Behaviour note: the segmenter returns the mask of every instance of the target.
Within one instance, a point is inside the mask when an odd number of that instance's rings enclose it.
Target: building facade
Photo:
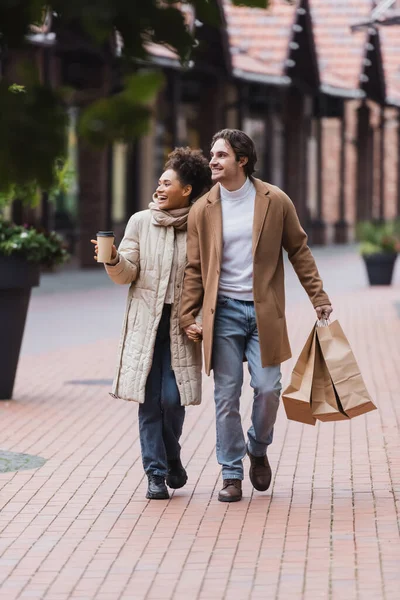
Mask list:
[[[79,264],[84,267],[93,265],[92,249],[88,242],[98,229],[115,229],[118,241],[131,214],[148,206],[168,153],[176,146],[187,145],[202,149],[207,156],[213,132],[225,127],[241,128],[254,139],[258,152],[257,176],[283,188],[292,199],[312,244],[345,243],[354,239],[354,228],[357,222],[367,219],[385,220],[400,216],[400,36],[398,27],[373,27],[352,31],[351,26],[369,17],[372,8],[370,0],[299,0],[293,3],[273,2],[268,10],[232,6],[230,0],[218,0],[222,22],[219,28],[198,23],[193,14],[187,16],[197,28],[199,44],[190,67],[184,71],[173,51],[152,45],[148,67],[162,69],[166,82],[157,99],[149,134],[129,144],[116,144],[99,152],[76,137],[74,125],[79,108],[89,102],[94,90],[114,92],[113,77],[104,72],[104,66],[95,54],[64,42],[53,54],[52,78],[54,85],[71,81],[80,91],[71,110],[70,157],[77,175],[77,188],[58,210],[57,219],[49,220],[48,206],[42,205],[43,225],[54,225],[64,233],[68,230]],[[83,65],[79,60],[82,50],[88,54]]]

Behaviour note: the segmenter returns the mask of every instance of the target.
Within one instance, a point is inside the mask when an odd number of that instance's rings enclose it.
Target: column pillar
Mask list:
[[[239,86],[242,84],[239,82],[237,83],[230,83],[226,84],[225,91],[225,101],[226,103],[223,110],[223,115],[224,119],[221,125],[221,127],[236,129],[240,128],[239,119]]]
[[[239,97],[238,112],[239,129],[244,131],[244,121],[246,117],[248,112],[249,98],[249,85],[245,82],[240,82],[238,92]]]
[[[364,101],[357,110],[357,163],[356,186],[356,218],[357,222],[369,219],[371,218],[372,198],[373,188],[371,179],[374,175],[369,171],[371,155],[371,143],[373,143],[373,138],[370,131],[370,110]]]
[[[223,117],[223,107],[225,103],[225,90],[223,85],[217,78],[207,81],[207,94],[202,94],[199,100],[199,115],[198,128],[200,136],[200,145],[204,154],[208,159],[212,137],[217,131],[225,127],[225,121]]]
[[[108,148],[99,150],[92,147],[81,138],[78,143],[79,200],[79,244],[78,253],[81,267],[94,267],[95,263],[93,259],[93,247],[90,241],[95,235],[98,230],[107,230],[111,227],[109,211],[109,181],[110,175],[109,152]]]
[[[90,241],[98,230],[107,230],[111,228],[111,211],[112,195],[111,190],[112,174],[111,147],[97,148],[78,136],[77,153],[78,187],[78,231],[77,254],[81,267],[97,267],[93,257],[93,246]],[[84,55],[77,71],[72,70],[73,76],[66,79],[65,84],[80,81],[84,82],[84,87],[76,95],[76,105],[83,108],[100,98],[107,97],[110,93],[112,78],[112,64],[87,55],[87,61]],[[70,58],[66,55],[65,60],[68,66]]]
[[[304,96],[301,92],[294,88],[290,88],[287,93],[286,102],[285,127],[284,188],[294,203],[300,220],[303,226],[306,226],[308,218],[306,202],[307,170],[307,150],[304,111]]]
[[[348,240],[348,224],[346,220],[346,175],[347,171],[346,156],[346,105],[344,105],[341,121],[340,137],[341,139],[340,146],[339,169],[339,195],[338,200],[339,214],[339,218],[335,225],[335,244],[345,244]]]

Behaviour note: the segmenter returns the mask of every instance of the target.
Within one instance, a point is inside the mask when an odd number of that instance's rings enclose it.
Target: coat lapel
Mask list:
[[[270,203],[269,191],[267,186],[259,180],[255,179],[254,184],[256,188],[256,192],[254,212],[253,231],[252,248],[254,256],[263,228]]]
[[[223,236],[222,229],[222,210],[219,189],[219,185],[215,185],[211,190],[209,194],[207,207],[206,205],[208,222],[212,233],[212,239],[217,257],[219,266],[221,264],[222,250],[222,240]]]

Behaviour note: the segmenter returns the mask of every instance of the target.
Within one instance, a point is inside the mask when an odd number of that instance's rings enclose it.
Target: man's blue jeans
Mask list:
[[[248,431],[247,448],[254,456],[264,456],[273,437],[273,429],[276,418],[281,388],[281,378],[280,365],[266,367],[262,367],[254,303],[219,296],[216,309],[213,344],[213,366],[215,390],[216,422],[217,438],[216,442],[217,458],[222,468],[223,479],[243,479],[243,464],[242,460],[246,453],[246,443],[243,432],[240,414],[240,398],[243,381],[243,358],[246,357],[251,378],[250,384],[254,391],[254,396],[251,419],[253,423]]]
[[[156,337],[152,366],[147,380],[145,394],[145,402],[139,405],[139,427],[142,458],[144,469],[147,475],[157,475],[166,477],[168,472],[167,460],[175,460],[180,458],[180,446],[179,441],[182,431],[185,415],[185,408],[181,405],[179,392],[171,365],[170,336],[170,320],[171,306],[165,304]]]

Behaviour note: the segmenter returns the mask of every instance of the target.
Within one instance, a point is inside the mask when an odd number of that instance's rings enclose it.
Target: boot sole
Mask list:
[[[272,480],[272,470],[270,466],[270,478],[267,485],[262,487],[258,487],[255,485],[254,485],[251,474],[251,467],[250,465],[249,474],[249,478],[252,485],[257,491],[263,492],[268,490],[271,484]],[[251,461],[249,452],[247,449],[247,454],[250,460]],[[269,465],[269,460],[268,463]]]
[[[172,481],[167,477],[166,479],[166,483],[169,488],[174,489],[179,489],[185,486],[188,480],[188,477],[186,477],[183,481],[183,479],[177,483]]]
[[[267,491],[269,488],[271,484],[271,480],[269,483],[266,487],[256,487],[252,481],[250,476],[250,480],[255,490],[262,492]]]
[[[154,494],[147,492],[146,495],[146,499],[163,500],[169,499],[170,498],[168,492],[166,494],[164,493],[154,493]]]
[[[241,500],[242,500],[242,496],[234,498],[229,498],[218,496],[218,501],[223,502],[231,503],[233,502],[237,502]]]

